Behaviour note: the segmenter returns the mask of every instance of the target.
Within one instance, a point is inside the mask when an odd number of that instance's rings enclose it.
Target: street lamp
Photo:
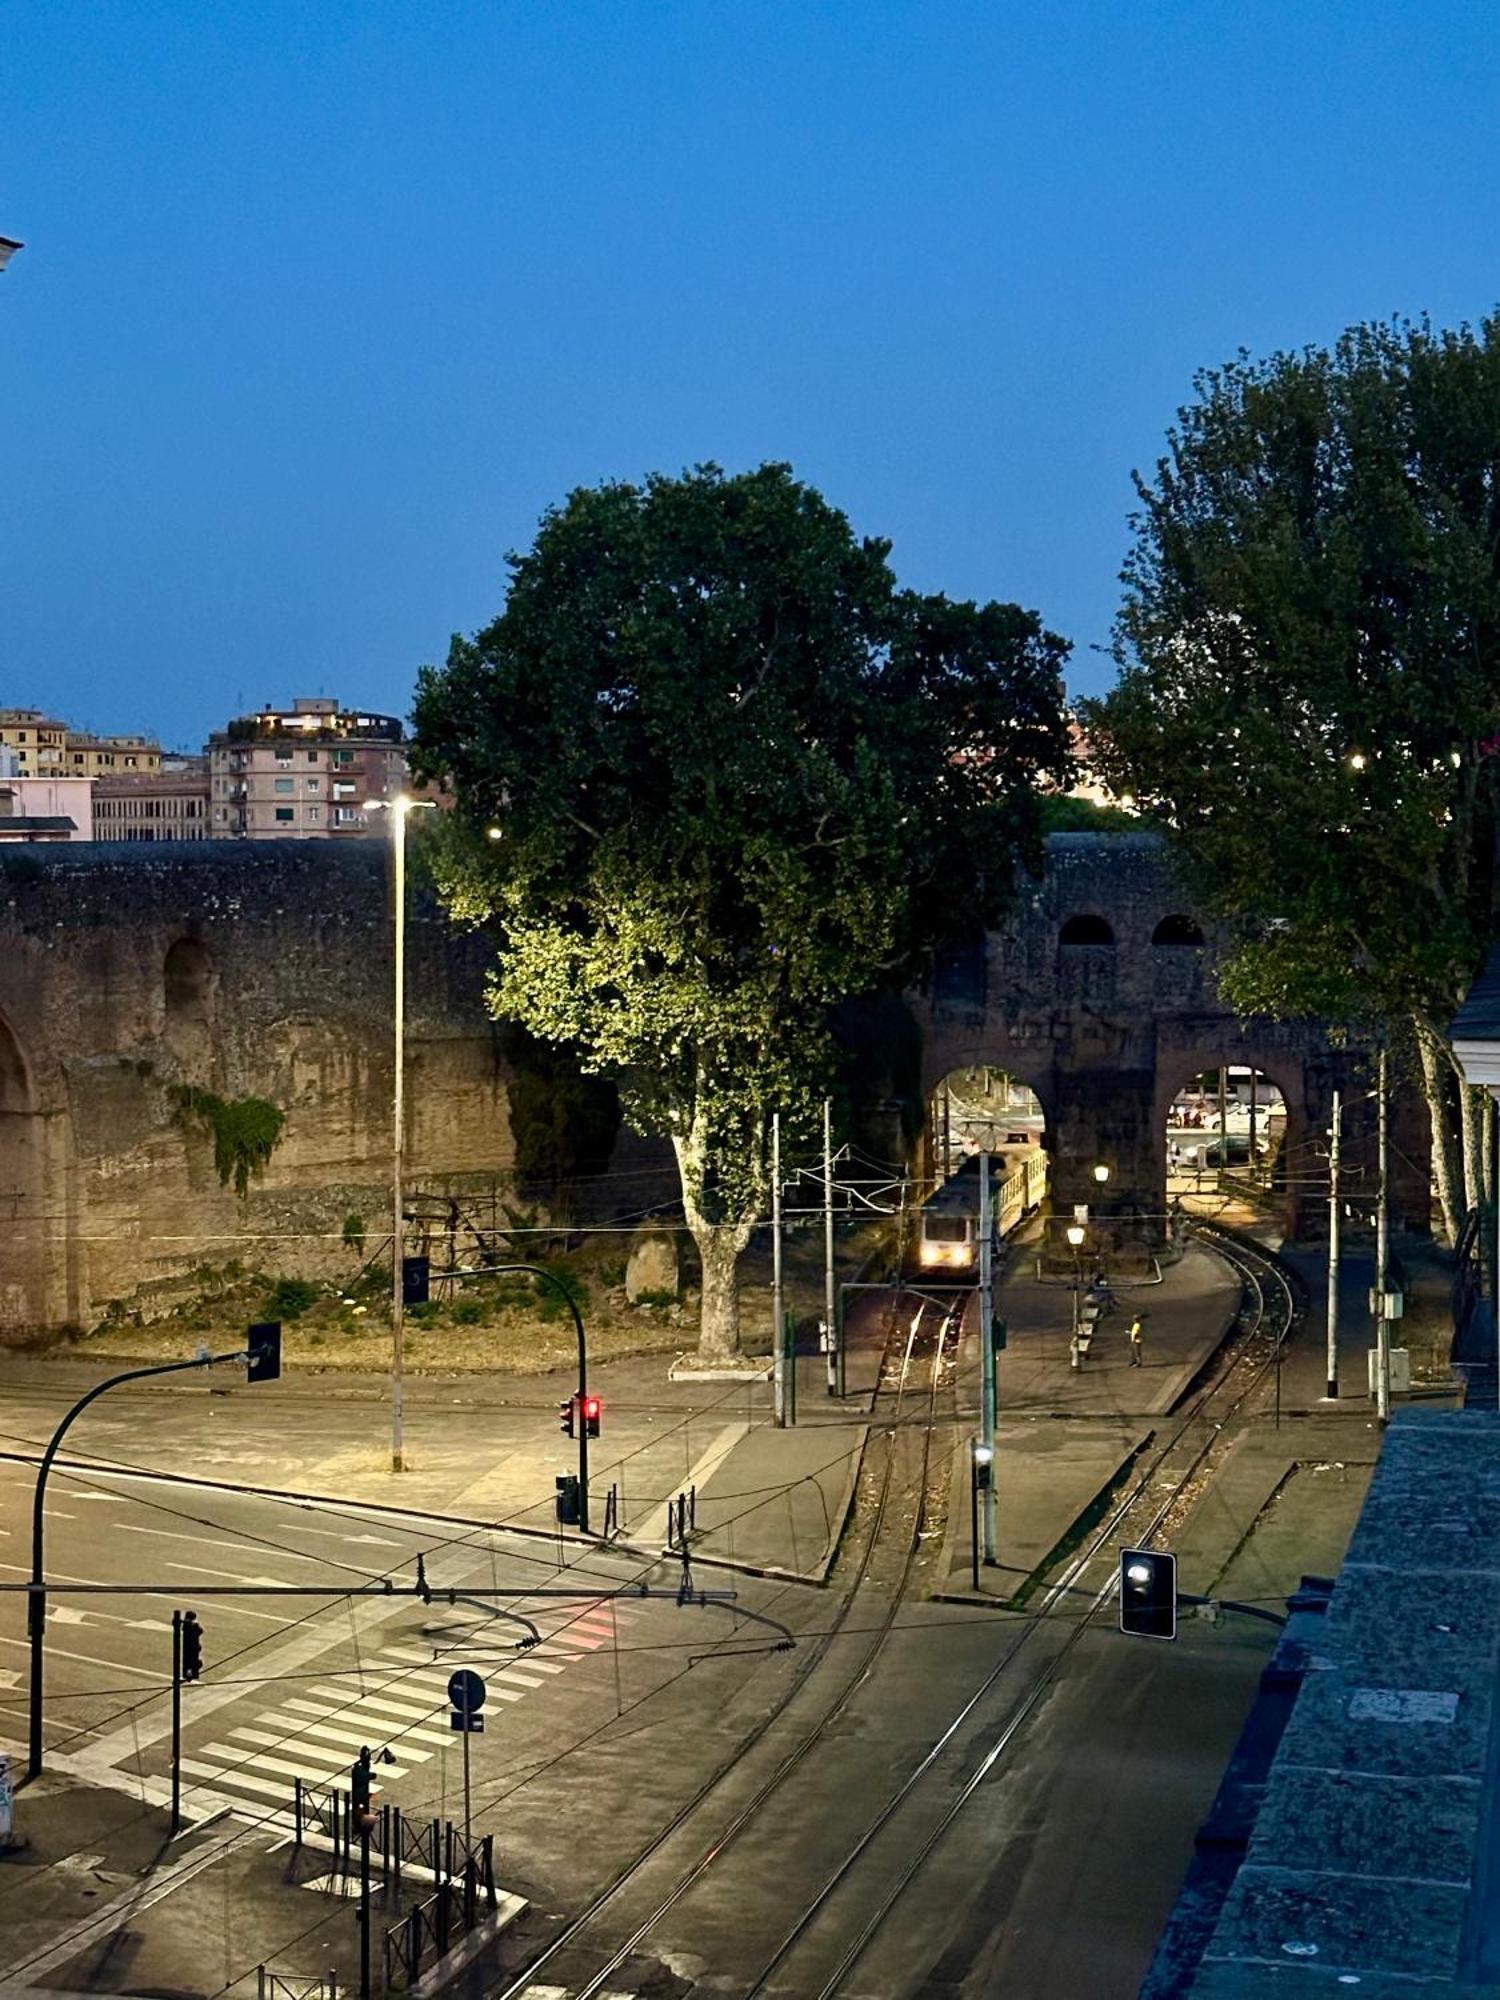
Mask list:
[[[1099,1163],[1093,1167],[1093,1179],[1101,1186],[1108,1182],[1111,1174],[1111,1169],[1107,1164]]]
[[[406,920],[405,855],[407,816],[412,809],[430,809],[433,803],[397,794],[386,800],[370,801],[366,810],[386,810],[390,814],[393,857],[394,973],[393,1199],[392,1220],[392,1260],[391,1471],[398,1473],[404,1470],[403,1433],[404,1317],[404,1092],[405,938]]]
[[[1080,1253],[1087,1233],[1082,1225],[1076,1222],[1067,1228],[1066,1236],[1073,1253],[1074,1274],[1072,1300],[1072,1333],[1070,1345],[1070,1363],[1075,1368],[1080,1367],[1080,1304],[1081,1276]]]

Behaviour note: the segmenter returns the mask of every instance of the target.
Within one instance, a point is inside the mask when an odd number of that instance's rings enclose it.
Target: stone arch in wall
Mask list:
[[[1153,1132],[1165,1207],[1167,1174],[1165,1136],[1169,1107],[1196,1074],[1228,1064],[1236,1068],[1249,1067],[1265,1078],[1281,1095],[1285,1121],[1282,1156],[1285,1218],[1288,1234],[1295,1237],[1310,1175],[1307,1148],[1309,1125],[1306,1065],[1295,1053],[1229,1037],[1215,1046],[1207,1041],[1196,1054],[1177,1049],[1158,1066],[1153,1114]]]
[[[26,1329],[40,1322],[48,1278],[46,1259],[48,1233],[44,1202],[46,1182],[46,1124],[39,1111],[30,1067],[17,1035],[0,1015],[0,1227],[6,1247],[0,1257],[0,1328]]]
[[[188,935],[175,939],[164,955],[162,979],[163,1037],[181,1067],[189,1073],[206,1072],[211,1064],[217,998],[218,978],[212,955],[201,941]]]

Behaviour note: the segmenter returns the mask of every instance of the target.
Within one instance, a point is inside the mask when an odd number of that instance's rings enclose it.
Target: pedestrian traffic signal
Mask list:
[[[249,1326],[247,1340],[247,1383],[253,1383],[279,1379],[281,1371],[281,1322],[265,1322]]]
[[[1127,1634],[1174,1640],[1176,1635],[1177,1615],[1176,1557],[1168,1552],[1126,1549],[1120,1555],[1120,1629]]]
[[[575,1434],[575,1401],[571,1397],[558,1405],[560,1431],[571,1439]]]
[[[181,1679],[184,1683],[195,1682],[201,1677],[203,1663],[202,1646],[203,1632],[195,1613],[189,1611],[184,1614],[181,1629]]]
[[[598,1437],[600,1432],[601,1399],[593,1395],[585,1395],[580,1400],[587,1436],[591,1438]]]
[[[404,1308],[427,1303],[430,1297],[430,1259],[424,1255],[402,1257],[402,1301]]]
[[[556,1476],[556,1511],[559,1524],[566,1526],[577,1525],[580,1520],[580,1500],[579,1481],[575,1474]]]
[[[990,1444],[976,1440],[972,1447],[974,1478],[976,1489],[985,1492],[991,1488],[993,1481],[993,1465],[994,1449]]]

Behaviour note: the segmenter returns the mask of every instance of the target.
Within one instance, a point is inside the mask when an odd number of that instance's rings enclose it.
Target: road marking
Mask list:
[[[172,1562],[168,1562],[165,1567],[195,1576],[214,1576],[249,1586],[280,1588],[283,1582],[280,1578],[265,1575],[249,1576],[242,1573],[225,1571],[198,1564],[191,1565]],[[337,1586],[329,1590],[329,1599],[333,1600],[344,1594]]]
[[[351,1748],[360,1748],[368,1741],[369,1733],[342,1726],[328,1720],[311,1720],[298,1716],[272,1713],[256,1716],[258,1722],[306,1737],[321,1738]],[[402,1757],[412,1762],[431,1761],[432,1750],[418,1748],[412,1738],[426,1736],[428,1732],[412,1729],[384,1739],[391,1744],[400,1743]],[[430,1739],[440,1747],[446,1747],[447,1739],[436,1737],[435,1732]],[[321,1717],[325,1711],[314,1711]]]
[[[289,1757],[300,1761],[287,1765],[278,1758],[252,1755],[245,1760],[253,1768],[290,1769],[297,1775],[327,1776],[350,1767],[352,1762],[342,1750],[332,1745],[308,1743],[299,1735],[281,1736],[250,1728],[239,1727],[227,1732],[231,1737],[256,1744],[261,1749],[282,1750]],[[393,1780],[406,1775],[406,1767],[393,1764],[381,1766],[385,1776]],[[203,1754],[214,1755],[221,1747],[229,1754],[234,1754],[234,1745],[209,1746]]]
[[[158,1671],[138,1668],[123,1662],[79,1653],[50,1645],[47,1649],[48,1657],[60,1657],[84,1663],[94,1668],[125,1672],[155,1683],[165,1691],[170,1687],[170,1679],[164,1679]],[[15,1639],[0,1635],[0,1645],[8,1645],[20,1650],[29,1650],[29,1641]]]
[[[297,1697],[287,1697],[282,1704],[283,1708],[323,1719],[324,1733],[335,1734],[357,1746],[368,1740],[369,1730],[358,1731],[340,1726],[338,1718],[353,1719],[344,1703],[334,1709]],[[402,1743],[403,1747],[413,1742],[427,1743],[438,1749],[445,1749],[450,1741],[449,1737],[415,1723],[409,1723],[392,1733],[393,1724],[383,1725],[386,1740]],[[414,1757],[421,1753],[411,1750],[406,1753]]]
[[[187,1542],[197,1547],[218,1548],[240,1555],[260,1551],[249,1549],[243,1541],[234,1541],[159,1529],[138,1524],[119,1523],[115,1532],[130,1532],[153,1537]],[[323,1560],[299,1551],[278,1549],[274,1552],[288,1560],[303,1563],[321,1564]]]
[[[181,1761],[181,1770],[186,1775],[212,1781],[214,1786],[220,1786],[228,1779],[236,1788],[274,1801],[285,1809],[289,1819],[293,1809],[290,1785],[259,1778],[247,1771],[229,1771],[185,1756]],[[190,1791],[199,1794],[212,1788],[206,1784],[195,1784]],[[223,1802],[235,1807],[242,1803],[231,1798]],[[223,1800],[223,1794],[215,1789],[211,1795]]]
[[[298,1762],[291,1756],[282,1757],[259,1751],[249,1754],[240,1752],[231,1743],[217,1743],[203,1746],[200,1751],[201,1758],[219,1758],[225,1761],[226,1778],[238,1778],[242,1770],[279,1772],[288,1777],[318,1777],[327,1775],[326,1763],[312,1769],[307,1762]],[[404,1767],[386,1767],[386,1775],[394,1779],[406,1775]],[[286,1746],[290,1751],[297,1746]]]

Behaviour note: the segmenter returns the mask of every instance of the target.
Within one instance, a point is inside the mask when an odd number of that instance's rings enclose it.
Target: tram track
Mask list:
[[[936,1821],[912,1847],[908,1860],[820,1984],[798,1984],[798,1992],[832,2000],[979,1790],[991,1777],[1118,1589],[1118,1549],[1147,1545],[1169,1527],[1174,1511],[1224,1436],[1224,1430],[1266,1380],[1304,1308],[1298,1280],[1267,1251],[1215,1225],[1198,1231],[1242,1279],[1239,1329],[1230,1335],[1231,1352],[1089,1541],[1044,1593],[1036,1610],[918,1766],[866,1831],[795,1927],[799,1937],[885,1831],[894,1827],[920,1788],[959,1743],[963,1728],[1050,1617],[1081,1593],[1079,1617],[998,1725],[988,1742],[969,1742],[968,1753],[979,1756]],[[789,1937],[746,1993],[759,1994],[788,1955]],[[1091,1581],[1089,1577],[1108,1557],[1108,1574]],[[1170,1481],[1165,1498],[1158,1498],[1165,1473]],[[1195,1443],[1189,1434],[1206,1426],[1206,1434]]]
[[[753,1997],[771,1990],[833,2000],[982,1786],[990,1781],[1116,1592],[1118,1548],[1145,1545],[1176,1530],[1230,1425],[1262,1387],[1302,1309],[1295,1280],[1268,1251],[1217,1226],[1204,1224],[1195,1231],[1239,1275],[1241,1307],[1212,1372],[1145,1455],[1108,1514],[1040,1594],[1024,1623],[889,1797],[800,1903],[795,1916],[736,1992]],[[943,1321],[928,1386],[914,1516],[888,1587],[891,1592],[858,1662],[793,1746],[634,1920],[597,1956],[587,1934],[612,1918],[676,1836],[687,1834],[812,1679],[873,1582],[878,1556],[891,1545],[887,1530],[918,1322],[907,1329],[904,1345],[888,1342],[880,1387],[893,1403],[880,1432],[886,1441],[873,1513],[849,1590],[809,1666],[726,1766],[709,1778],[649,1845],[519,1973],[488,1989],[490,2000],[517,2000],[560,1960],[588,1956],[588,1973],[566,1986],[571,2000],[598,2000],[629,1961],[648,1952],[655,1933],[674,1912],[691,1927],[693,1891],[713,1877],[728,1851],[784,1796],[795,1773],[835,1729],[875,1670],[897,1625],[915,1566],[937,1421],[937,1402],[947,1326]],[[838,1939],[819,1920],[885,1860],[885,1883]],[[1057,1639],[1021,1687],[1014,1686],[1016,1663]]]
[[[853,1670],[844,1670],[833,1698],[721,1827],[709,1834],[690,1863],[677,1869],[671,1886],[654,1897],[643,1915],[629,1921],[624,1939],[590,1954],[590,1968],[579,1984],[568,1986],[572,2000],[593,2000],[716,1866],[741,1835],[760,1820],[797,1771],[843,1717],[887,1645],[904,1605],[920,1546],[939,1405],[945,1383],[944,1369],[956,1315],[922,1300],[901,1338],[897,1307],[887,1330],[872,1418],[880,1418],[880,1398],[890,1397],[889,1411],[872,1427],[886,1444],[855,1569],[834,1616],[802,1670],[740,1746],[731,1762],[710,1775],[650,1842],[518,1973],[508,1973],[486,1989],[487,2000],[519,2000],[561,1961],[589,1950],[588,1934],[610,1918],[677,1837],[687,1835],[753,1753],[768,1740],[830,1656],[855,1607],[876,1587],[887,1599]],[[934,1329],[910,1525],[897,1543],[896,1575],[883,1581],[876,1574],[877,1558],[885,1552],[902,1454],[905,1401],[919,1353],[919,1337],[930,1313]]]
[[[1088,1542],[1042,1595],[1038,1608],[810,1900],[745,1991],[748,1998],[764,1992],[820,1917],[888,1833],[909,1841],[909,1853],[829,1971],[796,1981],[795,1992],[833,2000],[974,1797],[993,1774],[1116,1592],[1118,1548],[1147,1545],[1172,1525],[1174,1512],[1222,1441],[1224,1429],[1263,1385],[1303,1308],[1297,1280],[1270,1253],[1228,1231],[1206,1225],[1200,1233],[1241,1277],[1242,1297],[1237,1327],[1221,1350],[1224,1360]],[[980,1711],[1016,1662],[1078,1597],[1078,1615],[1057,1647],[1002,1716],[991,1720]],[[914,1837],[907,1826],[920,1796],[955,1763],[970,1766],[931,1823]],[[1107,1562],[1107,1574],[1091,1574]]]

